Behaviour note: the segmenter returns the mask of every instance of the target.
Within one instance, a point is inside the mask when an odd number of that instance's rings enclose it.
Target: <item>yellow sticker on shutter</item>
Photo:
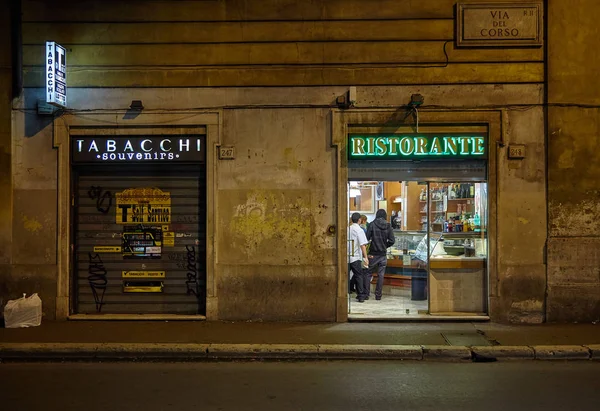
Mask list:
[[[93,251],[96,253],[120,253],[121,251],[121,247],[119,246],[94,246]]]
[[[122,271],[122,277],[125,278],[165,278],[165,271]]]

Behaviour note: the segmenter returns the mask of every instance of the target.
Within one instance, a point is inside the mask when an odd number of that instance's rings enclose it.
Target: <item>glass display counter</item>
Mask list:
[[[388,248],[388,260],[393,259],[401,259],[405,255],[409,255],[420,260],[426,264],[429,257],[439,259],[439,258],[470,257],[487,257],[486,236],[486,232],[459,232],[455,233],[431,232],[429,248],[427,248],[426,236],[427,232],[415,231],[408,231],[394,230],[395,243],[392,247]]]
[[[482,291],[486,289],[487,253],[486,232],[459,232],[457,233],[441,233],[434,250],[430,253],[429,270],[430,313],[481,313],[485,312],[486,304],[485,295]]]
[[[426,232],[416,231],[409,231],[393,230],[395,239],[395,243],[392,247],[388,248],[388,259],[395,258],[404,254],[415,255],[417,247],[426,236]]]
[[[430,232],[428,248],[426,232],[394,230],[395,244],[388,249],[388,260],[384,283],[391,286],[410,288],[411,301],[424,301],[429,298],[429,312],[434,313],[459,312],[485,312],[485,300],[482,291],[485,287],[485,279],[487,262],[486,233],[481,231],[442,233]]]
[[[411,301],[423,301],[427,299],[426,287],[427,267],[427,262],[417,258],[418,247],[425,241],[427,233],[418,231],[408,231],[394,230],[395,243],[392,247],[388,248],[388,258],[384,284],[397,287],[410,288]]]

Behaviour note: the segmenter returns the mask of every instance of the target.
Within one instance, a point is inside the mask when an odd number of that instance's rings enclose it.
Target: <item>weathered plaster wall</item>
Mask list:
[[[600,13],[600,3],[593,0],[582,0],[566,2],[561,0],[548,0],[548,7],[548,119],[548,204],[549,212],[547,321],[591,321],[600,319],[600,148],[600,89],[597,76],[597,68],[600,63],[600,56],[596,51],[596,40],[600,34],[596,16]]]
[[[224,319],[283,320],[312,320],[333,321],[335,317],[335,293],[337,282],[335,239],[327,234],[327,226],[335,220],[335,199],[334,195],[335,152],[330,146],[326,109],[250,109],[246,110],[225,110],[223,126],[223,145],[235,145],[237,152],[236,160],[219,163],[218,189],[219,239],[217,254],[218,274],[219,318]]]
[[[349,86],[358,86],[358,108],[403,106],[413,93],[423,93],[427,104],[440,110],[486,108],[499,110],[511,105],[541,104],[545,71],[544,48],[454,48],[454,0],[400,2],[392,0],[318,0],[305,3],[293,0],[242,1],[129,2],[73,1],[61,8],[39,0],[23,0],[24,80],[28,93],[14,112],[13,141],[10,145],[10,124],[0,120],[0,153],[14,168],[0,172],[0,190],[8,186],[1,178],[12,174],[15,185],[6,191],[16,207],[0,205],[0,250],[0,265],[7,251],[15,273],[7,283],[16,291],[41,291],[48,314],[56,265],[56,152],[51,149],[51,121],[35,115],[35,104],[44,83],[43,43],[48,37],[69,46],[68,62],[79,67],[69,72],[69,107],[78,110],[127,109],[132,99],[142,99],[147,110],[177,110],[230,107],[223,112],[223,143],[236,145],[237,159],[217,163],[217,224],[216,273],[219,316],[224,319],[335,319],[336,276],[334,239],[324,234],[328,224],[335,222],[335,157],[330,146],[328,111]],[[542,251],[547,226],[545,221],[543,116],[541,110],[505,110],[504,141],[528,145],[528,158],[518,161],[505,160],[505,149],[498,150],[498,236],[497,279],[490,286],[493,318],[500,320],[536,322],[543,318],[543,291],[546,287]],[[599,58],[585,45],[574,47],[570,40],[585,44],[586,39],[574,31],[581,21],[593,28],[592,14],[558,0],[548,0],[557,19],[568,16],[568,26],[557,23],[554,38],[561,52],[573,53],[572,58]],[[556,98],[562,101],[574,81],[581,96],[590,101],[598,98],[578,77],[580,68],[565,65],[556,79]],[[561,217],[570,215],[568,206],[578,210],[581,204],[596,212],[591,194],[588,203],[578,203],[563,174],[550,172],[550,178],[563,183],[553,196]],[[579,118],[564,117],[557,128],[579,132]],[[549,306],[560,307],[565,281],[549,299]],[[575,157],[573,170],[585,167],[581,157]],[[585,179],[596,191],[591,172],[585,171]],[[590,8],[594,0],[579,1]],[[556,63],[570,61],[559,56]],[[568,164],[568,155],[559,164]]]
[[[538,107],[525,110],[506,110],[503,117],[503,146],[498,148],[498,173],[497,210],[498,280],[496,284],[490,284],[492,316],[495,320],[511,322],[538,323],[544,321],[545,313],[546,266],[544,260],[544,250],[546,239],[546,187],[545,164],[544,121],[543,108]],[[527,154],[524,160],[508,159],[507,152],[509,144],[525,144]]]
[[[61,7],[47,1],[23,0],[25,85],[39,88],[44,84],[43,43],[48,37],[69,46],[68,61],[79,68],[69,73],[69,87],[180,87],[309,86],[356,85],[540,83],[544,80],[543,48],[454,48],[455,0],[415,1],[380,0],[268,0],[252,1],[242,0],[196,1],[110,2],[97,0],[71,1]],[[427,70],[416,69],[412,64],[427,65]]]
[[[20,298],[23,293],[29,294],[37,292],[42,300],[45,318],[53,318],[55,313],[56,275],[56,156],[52,149],[51,120],[38,118],[34,113],[25,114],[19,111],[12,111],[12,86],[11,29],[9,2],[0,2],[0,308],[10,299]]]
[[[13,249],[12,262],[12,290],[14,294],[37,292],[42,300],[44,315],[48,318],[54,318],[56,294],[57,210],[57,160],[56,151],[52,149],[52,140],[53,132],[50,119],[30,113],[15,113],[13,124],[13,190],[14,202],[12,211],[13,231],[12,245]]]
[[[0,309],[4,303],[13,296],[13,283],[11,279],[11,269],[10,265],[12,252],[12,246],[11,242],[12,232],[11,214],[12,206],[11,159],[12,150],[11,145],[11,101],[12,67],[11,56],[10,11],[8,2],[0,2],[0,9]]]
[[[71,104],[81,110],[124,109],[133,97],[141,98],[148,109],[181,110],[196,107],[219,107],[228,104],[238,108],[223,110],[222,144],[236,146],[236,160],[217,161],[215,272],[218,319],[283,320],[335,320],[337,277],[335,238],[326,234],[327,226],[336,222],[335,156],[331,145],[329,108],[335,98],[347,89],[342,87],[298,88],[291,94],[287,88],[165,89],[142,90],[128,89],[95,89],[73,90]],[[543,318],[543,299],[545,287],[543,252],[546,226],[543,121],[543,111],[539,108],[525,110],[505,110],[503,125],[505,148],[498,148],[498,259],[489,263],[498,265],[497,281],[490,285],[493,319],[499,321],[536,322]],[[28,205],[26,200],[38,195],[52,196],[56,186],[56,152],[52,149],[51,132],[46,120],[34,114],[36,100],[42,96],[40,89],[30,89],[18,104],[28,113],[14,112],[19,124],[15,146],[15,183],[25,196],[18,210],[28,217],[14,215],[22,241],[44,252],[32,257],[24,246],[19,254],[39,263],[31,278],[42,269],[42,281],[52,278],[47,237],[32,238],[41,223],[55,237],[55,228],[43,211]],[[413,93],[423,93],[429,104],[450,109],[481,106],[539,105],[544,95],[541,85],[502,85],[454,86],[379,87],[359,87],[357,106],[361,108],[399,106]],[[528,156],[523,160],[506,160],[506,150],[509,143],[527,144]],[[270,107],[273,101],[280,107]]]

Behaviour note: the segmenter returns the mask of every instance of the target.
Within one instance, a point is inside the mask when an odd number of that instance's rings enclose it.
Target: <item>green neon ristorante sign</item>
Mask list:
[[[377,160],[454,159],[462,158],[483,159],[487,157],[486,137],[482,135],[464,134],[412,134],[408,135],[368,136],[350,135],[348,144],[349,160]]]

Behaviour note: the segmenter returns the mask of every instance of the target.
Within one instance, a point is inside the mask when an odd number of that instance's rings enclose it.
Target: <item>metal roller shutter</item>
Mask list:
[[[80,171],[75,180],[74,195],[74,235],[75,309],[76,313],[205,314],[206,267],[205,260],[205,172],[203,167],[195,167],[196,172],[183,174],[169,171],[139,173],[135,166],[126,166],[116,171],[93,172],[94,167]]]
[[[350,180],[397,181],[485,181],[487,178],[487,163],[484,159],[479,161],[473,160],[464,160],[460,161],[435,162],[431,161],[385,162],[381,161],[377,162],[355,162],[349,161],[348,166],[348,177]]]

